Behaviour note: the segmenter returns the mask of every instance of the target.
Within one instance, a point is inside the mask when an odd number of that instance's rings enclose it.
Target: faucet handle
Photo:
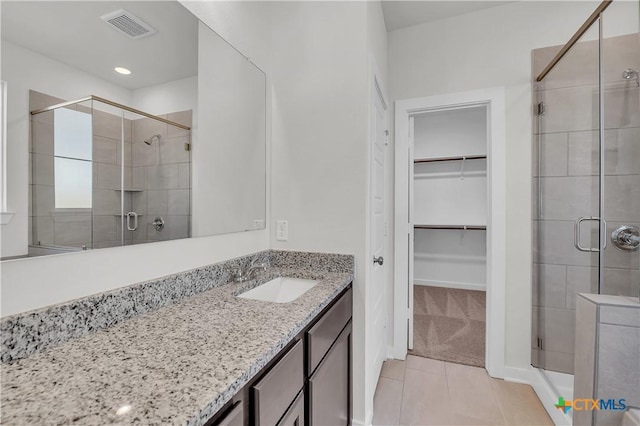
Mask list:
[[[233,266],[229,267],[229,275],[230,281],[235,282],[239,282],[241,281],[244,274],[241,266],[235,265],[237,266]]]

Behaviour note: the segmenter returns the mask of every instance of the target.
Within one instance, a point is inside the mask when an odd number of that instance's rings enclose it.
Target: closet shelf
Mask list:
[[[413,229],[433,229],[456,230],[486,230],[486,226],[482,225],[435,225],[415,224]]]
[[[443,162],[449,161],[470,160],[481,159],[485,159],[488,157],[485,155],[470,155],[466,156],[443,157],[425,158],[418,158],[414,159],[414,164],[422,163]]]
[[[127,192],[142,192],[145,190],[138,188],[124,188],[124,190],[123,190],[119,188],[114,190],[120,192],[122,191]]]

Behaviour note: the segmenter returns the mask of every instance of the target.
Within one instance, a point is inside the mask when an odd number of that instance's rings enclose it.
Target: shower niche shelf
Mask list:
[[[135,188],[126,188],[122,189],[118,188],[119,189],[115,189],[115,191],[120,192],[143,192],[144,190],[145,189]]]
[[[485,155],[467,155],[463,156],[458,156],[442,157],[422,158],[418,158],[414,159],[414,164],[425,163],[442,162],[453,161],[472,160],[485,159],[488,157]]]

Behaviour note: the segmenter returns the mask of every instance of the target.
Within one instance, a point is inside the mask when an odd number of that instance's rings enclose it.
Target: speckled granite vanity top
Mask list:
[[[201,425],[239,390],[352,281],[352,274],[344,272],[312,272],[303,268],[287,269],[273,267],[251,282],[224,284],[148,313],[132,317],[121,323],[74,339],[2,366],[1,424],[178,424]],[[237,298],[235,295],[277,276],[321,279],[320,283],[292,302],[283,304]]]

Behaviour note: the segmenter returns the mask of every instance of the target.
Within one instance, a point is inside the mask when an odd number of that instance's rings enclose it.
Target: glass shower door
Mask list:
[[[622,13],[636,17],[640,16],[640,2],[613,2],[603,15],[602,67],[603,75],[604,133],[602,158],[603,170],[603,214],[607,222],[605,237],[608,241],[608,247],[601,253],[600,262],[602,267],[600,292],[606,294],[638,297],[640,286],[640,203],[640,84],[638,73],[640,69],[640,44],[638,20],[628,22],[631,27],[622,31],[618,22],[614,26],[608,16]]]
[[[581,292],[598,293],[600,232],[599,143],[599,112],[600,108],[598,26],[594,25],[566,55],[541,83],[536,83],[536,116],[534,144],[533,211],[534,243],[532,365],[548,370],[567,373],[573,372],[576,295]],[[534,75],[539,72],[559,50],[559,46],[534,50]]]

